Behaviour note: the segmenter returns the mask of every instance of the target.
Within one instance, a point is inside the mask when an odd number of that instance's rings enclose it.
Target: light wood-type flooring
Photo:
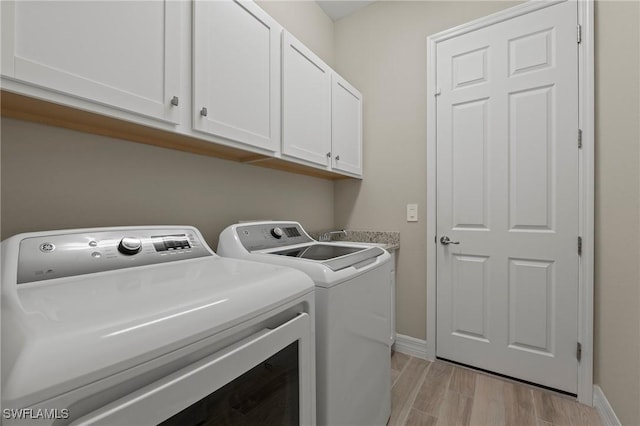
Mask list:
[[[548,426],[559,425],[582,426],[603,425],[595,409],[580,404],[568,397],[549,391],[517,382],[496,377],[441,361],[430,362],[396,352],[392,356],[392,411],[388,426],[398,425],[421,426],[444,425],[448,426],[463,425]]]

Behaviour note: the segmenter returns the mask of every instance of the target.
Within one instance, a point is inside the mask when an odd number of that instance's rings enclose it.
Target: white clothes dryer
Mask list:
[[[313,280],[298,270],[240,260],[220,258],[206,244],[199,231],[192,227],[151,226],[68,230],[19,234],[2,242],[2,424],[82,425],[105,424],[149,425],[243,424],[315,424],[314,291]]]

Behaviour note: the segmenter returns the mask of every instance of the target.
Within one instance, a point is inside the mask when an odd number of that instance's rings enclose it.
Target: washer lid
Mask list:
[[[3,294],[2,318],[3,360],[3,398],[5,406],[16,408],[28,406],[124,370],[224,330],[312,291],[314,282],[303,273],[292,269],[240,260],[209,257],[163,264],[63,278],[14,286]]]
[[[289,256],[294,257],[298,257],[306,259],[317,260],[323,261],[365,250],[365,248],[359,247],[341,246],[326,244],[313,244],[302,247],[290,248],[284,250],[272,252],[272,254]]]
[[[385,253],[380,247],[363,247],[343,245],[317,243],[308,245],[295,247],[269,253],[275,255],[280,255],[322,262],[326,266],[332,270],[336,271],[360,264],[365,261],[374,259]]]

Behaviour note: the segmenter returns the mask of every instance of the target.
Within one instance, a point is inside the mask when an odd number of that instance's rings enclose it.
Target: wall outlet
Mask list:
[[[410,222],[417,222],[418,220],[418,204],[407,204],[406,209],[407,221]]]

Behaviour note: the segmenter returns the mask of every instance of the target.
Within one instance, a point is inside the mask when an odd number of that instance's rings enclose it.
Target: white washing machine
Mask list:
[[[84,229],[20,234],[2,242],[2,424],[49,425],[140,425],[253,424],[315,424],[315,386],[314,285],[310,278],[296,269],[220,257],[208,248],[197,228],[166,227]]]
[[[342,243],[318,242],[312,239],[297,222],[257,222],[232,225],[221,233],[217,251],[222,256],[246,259],[296,268],[310,276],[316,284],[316,311],[317,417],[319,425],[385,425],[389,419],[391,407],[390,396],[390,281],[391,266],[389,253],[379,247]]]

